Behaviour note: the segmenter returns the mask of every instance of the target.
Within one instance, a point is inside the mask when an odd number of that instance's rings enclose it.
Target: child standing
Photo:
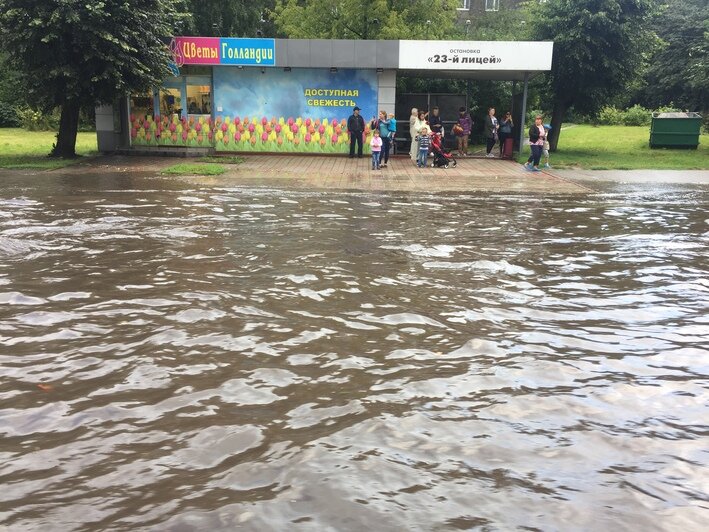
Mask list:
[[[428,134],[428,128],[425,126],[420,129],[420,132],[416,139],[418,142],[419,151],[418,149],[417,167],[421,168],[427,166],[427,162],[428,154],[430,143],[430,137]]]
[[[379,130],[378,128],[373,130],[373,135],[370,143],[372,155],[372,169],[381,169],[381,161],[382,139],[381,139]]]
[[[396,153],[395,146],[395,139],[397,127],[397,122],[394,113],[389,113],[388,118],[389,116],[389,125],[388,127],[392,154]]]
[[[550,145],[548,139],[548,134],[551,126],[547,124],[544,124],[544,127],[546,134],[543,147],[542,154],[544,158],[544,168],[551,168],[549,161],[550,156],[549,153]]]

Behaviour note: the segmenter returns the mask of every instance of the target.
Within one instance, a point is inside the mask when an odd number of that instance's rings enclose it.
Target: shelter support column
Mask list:
[[[385,70],[378,73],[378,88],[377,101],[378,109],[370,114],[378,116],[378,111],[384,110],[388,113],[395,113],[396,95],[396,70]]]
[[[519,153],[521,156],[523,148],[525,135],[525,120],[527,100],[529,73],[525,72],[524,76],[523,95],[522,101],[521,112],[519,122],[520,126],[519,149]]]

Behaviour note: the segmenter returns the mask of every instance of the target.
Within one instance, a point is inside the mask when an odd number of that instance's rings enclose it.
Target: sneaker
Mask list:
[[[524,166],[523,164],[525,170],[531,170],[532,168],[529,162],[525,163],[524,162]]]
[[[550,164],[549,163],[545,163],[544,166],[544,168],[551,168]]]
[[[534,172],[541,172],[541,170],[537,167],[533,167],[532,170]]]
[[[493,158],[495,157],[494,154],[490,153],[489,153],[485,156],[489,158]]]

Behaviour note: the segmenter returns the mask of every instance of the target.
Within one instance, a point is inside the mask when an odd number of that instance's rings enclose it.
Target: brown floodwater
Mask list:
[[[701,530],[709,523],[708,467],[709,282],[709,191],[703,187],[613,186],[595,194],[570,196],[354,194],[214,187],[121,175],[59,179],[46,175],[2,182],[0,197],[0,527],[9,530],[313,530]]]

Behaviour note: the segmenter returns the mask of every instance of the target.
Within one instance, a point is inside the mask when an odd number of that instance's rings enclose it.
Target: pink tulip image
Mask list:
[[[149,130],[150,126],[150,123],[146,121],[147,122],[144,122],[143,126],[146,131]]]
[[[287,121],[287,124],[292,127],[295,122],[293,118],[291,117],[289,117]]]
[[[294,123],[291,127],[291,131],[295,134],[297,134],[299,131],[299,127],[295,124]]]
[[[239,117],[237,116],[235,117],[234,118],[233,123],[238,126],[239,125],[241,121]]]
[[[309,127],[311,124],[312,123],[310,118],[307,118],[305,122],[306,127]]]
[[[174,133],[176,129],[176,125],[173,123],[172,122],[169,126],[169,129],[171,133]]]
[[[320,135],[323,135],[325,132],[325,127],[322,125],[320,125],[318,129],[318,133],[319,131]]]
[[[248,125],[248,129],[250,133],[253,133],[255,130],[255,125],[252,123]]]
[[[210,130],[208,133],[208,140],[211,141],[212,141],[213,137],[213,132]]]
[[[239,142],[241,139],[241,134],[238,130],[236,133],[235,131],[234,138],[235,142]]]
[[[311,139],[311,137],[310,133],[309,133],[305,135],[305,141],[306,143],[310,143]]]
[[[187,141],[188,136],[188,132],[187,131],[183,131],[182,135],[182,139],[183,141]]]
[[[222,132],[226,133],[228,129],[228,125],[226,123],[222,123],[224,124],[221,124],[221,128]]]
[[[202,124],[198,122],[195,125],[195,131],[199,133],[202,129]]]
[[[130,114],[130,115],[129,119],[131,123],[135,121],[135,116],[134,114]]]
[[[268,123],[268,119],[266,117],[262,117],[261,122],[261,123],[264,127]]]
[[[333,134],[331,138],[332,143],[335,144],[337,143],[338,139],[338,135],[334,134]]]
[[[266,142],[268,139],[268,133],[264,132],[263,134],[262,132],[261,138],[262,142]]]
[[[131,136],[132,138],[136,138],[137,136],[137,128],[132,128],[131,131]]]
[[[282,130],[281,126],[280,124],[276,124],[275,127],[275,132],[278,134],[280,134]]]

